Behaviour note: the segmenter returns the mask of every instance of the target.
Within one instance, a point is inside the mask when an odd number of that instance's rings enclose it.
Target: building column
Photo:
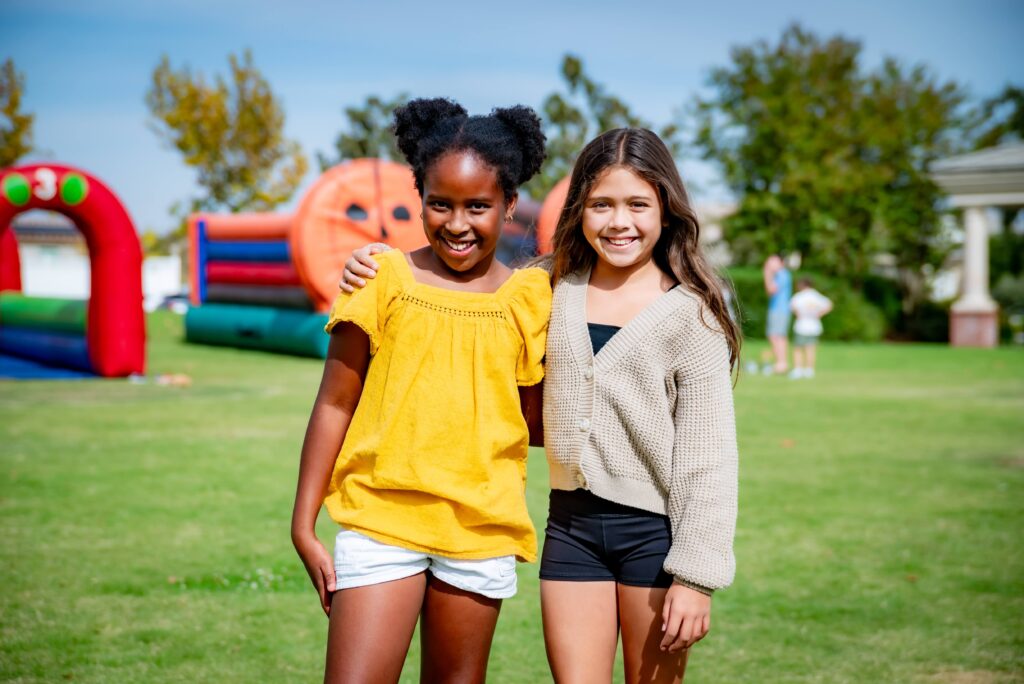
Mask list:
[[[952,306],[950,321],[950,343],[954,346],[995,347],[998,343],[998,306],[989,293],[989,241],[988,218],[986,207],[970,206],[964,209],[964,240],[962,294]]]

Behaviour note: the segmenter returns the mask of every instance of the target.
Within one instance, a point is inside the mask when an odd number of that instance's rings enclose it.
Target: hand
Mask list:
[[[353,251],[352,256],[346,261],[342,279],[339,283],[339,288],[346,293],[352,293],[357,288],[365,287],[365,278],[374,278],[379,265],[371,257],[371,255],[382,253],[391,249],[387,244],[377,242],[369,244]]]
[[[688,648],[704,637],[710,629],[711,597],[698,591],[674,582],[666,594],[662,614],[662,625],[663,637],[659,649],[673,653]]]
[[[293,537],[293,543],[319,596],[323,611],[329,616],[331,603],[331,595],[336,589],[336,579],[333,559],[324,546],[314,534]]]

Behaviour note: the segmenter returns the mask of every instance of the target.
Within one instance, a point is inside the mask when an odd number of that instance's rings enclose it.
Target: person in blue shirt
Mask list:
[[[785,374],[788,369],[788,336],[791,318],[790,301],[792,294],[792,276],[780,255],[774,253],[766,260],[763,268],[764,282],[769,301],[767,314],[766,335],[770,343],[774,360],[771,370],[777,374]]]

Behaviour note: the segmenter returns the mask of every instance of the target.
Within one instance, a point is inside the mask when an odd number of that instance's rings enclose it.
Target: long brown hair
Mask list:
[[[712,313],[726,338],[730,352],[730,365],[735,368],[741,342],[741,331],[730,315],[721,289],[729,285],[707,261],[699,244],[699,224],[672,156],[662,140],[649,129],[621,128],[603,133],[587,144],[580,154],[573,169],[566,201],[559,218],[552,241],[553,248],[552,281],[556,282],[566,275],[595,266],[596,254],[581,231],[585,202],[595,184],[605,171],[613,167],[624,167],[630,169],[657,189],[662,207],[664,227],[653,253],[653,259],[660,269],[697,295]]]

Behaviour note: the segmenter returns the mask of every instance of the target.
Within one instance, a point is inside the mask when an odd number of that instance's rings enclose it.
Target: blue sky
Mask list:
[[[329,151],[343,123],[341,109],[374,94],[454,97],[473,112],[516,103],[539,106],[545,95],[561,87],[557,71],[564,52],[580,55],[588,72],[654,124],[665,123],[700,91],[710,68],[728,63],[729,47],[762,39],[775,41],[785,26],[794,20],[822,35],[840,34],[862,41],[868,66],[889,54],[906,62],[925,63],[941,78],[958,80],[976,97],[990,96],[1009,82],[1024,83],[1024,0],[774,0],[695,3],[689,0],[634,2],[528,0],[512,3],[456,2],[353,2],[240,0],[109,0],[26,2],[0,0],[0,59],[12,57],[27,79],[26,108],[36,114],[35,141],[45,154],[32,157],[76,164],[104,179],[122,198],[140,230],[170,228],[169,205],[194,193],[193,175],[174,150],[163,147],[148,125],[144,97],[153,68],[166,53],[175,67],[187,65],[208,75],[226,72],[226,55],[248,48],[286,107],[288,136],[299,141],[312,162],[317,151]],[[723,196],[713,166],[689,160],[683,164],[684,175],[694,181],[697,199]]]

